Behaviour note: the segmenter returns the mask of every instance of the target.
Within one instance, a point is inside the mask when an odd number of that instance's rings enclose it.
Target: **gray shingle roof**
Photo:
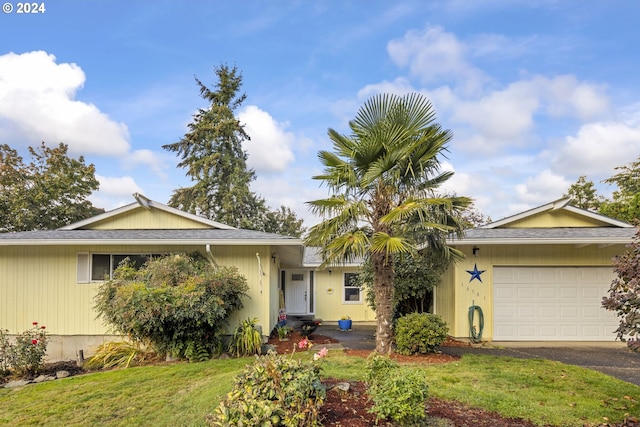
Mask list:
[[[623,244],[630,243],[637,230],[632,227],[621,228],[615,227],[569,227],[565,228],[477,228],[466,231],[464,239],[449,239],[450,244],[459,245],[465,245],[477,243],[504,244],[554,244],[587,244],[591,243],[604,244]]]
[[[147,229],[125,230],[83,230],[45,230],[10,233],[0,233],[0,245],[19,245],[32,244],[36,245],[71,244],[120,244],[124,243],[145,244],[189,244],[193,243],[244,244],[302,244],[299,239],[281,235],[250,230],[236,229]]]

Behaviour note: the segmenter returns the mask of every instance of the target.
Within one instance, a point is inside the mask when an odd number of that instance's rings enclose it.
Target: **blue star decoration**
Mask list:
[[[474,269],[472,270],[466,270],[471,276],[469,282],[471,282],[475,279],[479,280],[482,284],[481,274],[485,272],[487,270],[478,270],[477,265],[478,264],[474,264]]]

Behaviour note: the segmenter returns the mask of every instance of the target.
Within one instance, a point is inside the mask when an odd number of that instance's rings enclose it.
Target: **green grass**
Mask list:
[[[94,425],[109,426],[203,426],[205,417],[231,388],[234,376],[253,358],[218,360],[201,363],[132,368],[84,375],[16,389],[0,389],[0,425],[19,426],[27,425],[68,426]],[[604,416],[612,422],[621,422],[627,414],[640,415],[640,387],[592,371],[555,362],[467,355],[458,362],[421,367],[427,374],[431,395],[445,399],[455,399],[473,406],[496,411],[504,416],[527,418],[540,425],[574,426],[595,425],[605,422]],[[345,379],[363,380],[365,360],[332,352],[323,362],[323,376]],[[309,357],[307,353],[295,356]]]

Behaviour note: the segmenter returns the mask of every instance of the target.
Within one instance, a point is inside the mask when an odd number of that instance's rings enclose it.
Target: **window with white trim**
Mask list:
[[[109,280],[113,277],[113,273],[120,263],[126,259],[133,263],[135,268],[139,268],[151,259],[163,256],[162,254],[123,254],[77,253],[77,283],[85,283]]]
[[[344,273],[343,292],[343,303],[348,304],[362,304],[362,291],[358,283],[358,273],[352,273],[348,272]]]

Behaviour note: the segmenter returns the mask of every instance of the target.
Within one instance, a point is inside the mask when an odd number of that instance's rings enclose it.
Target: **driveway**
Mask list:
[[[440,351],[446,354],[461,356],[465,354],[479,354],[528,359],[532,358],[552,360],[591,369],[640,386],[640,354],[629,351],[623,343],[617,342],[600,343],[542,342],[529,343],[523,342],[496,342],[491,345],[467,347],[441,347]],[[369,350],[375,350],[375,326],[367,326],[357,325],[350,331],[341,331],[334,325],[322,324],[315,333],[336,339],[346,348]]]

